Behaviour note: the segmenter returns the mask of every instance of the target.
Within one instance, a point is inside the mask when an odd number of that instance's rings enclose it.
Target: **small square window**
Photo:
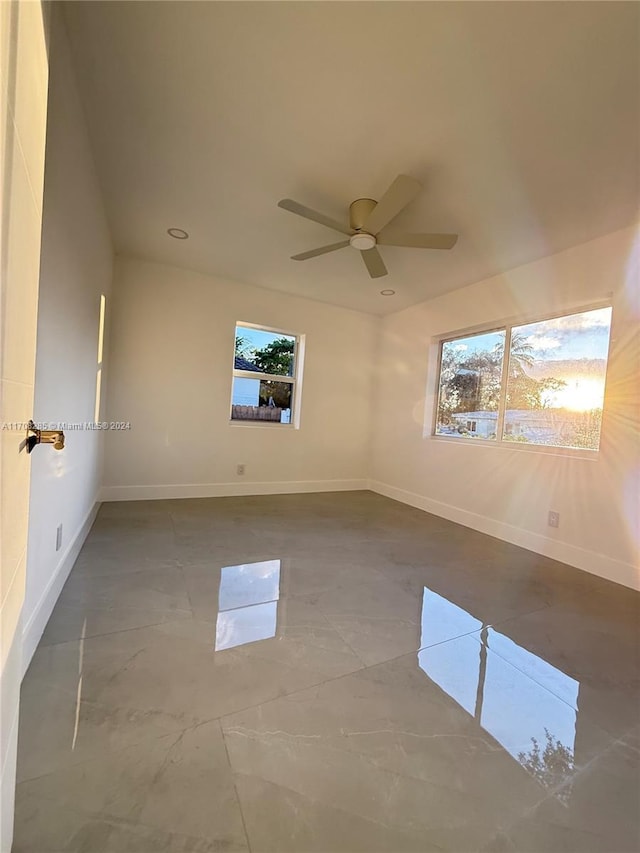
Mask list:
[[[237,324],[235,331],[235,345],[231,409],[231,421],[292,424],[298,378],[299,336],[249,325]]]

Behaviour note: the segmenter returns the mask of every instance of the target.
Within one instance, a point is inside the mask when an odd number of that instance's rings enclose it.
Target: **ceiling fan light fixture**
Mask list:
[[[291,256],[294,261],[303,261],[348,247],[358,250],[371,279],[380,278],[389,274],[377,245],[424,249],[452,249],[458,239],[456,234],[405,233],[387,229],[387,225],[416,197],[421,188],[420,183],[410,176],[400,174],[378,201],[368,198],[358,198],[349,205],[349,225],[334,219],[288,198],[282,199],[277,203],[279,207],[292,213],[346,235],[348,239]],[[382,291],[382,296],[392,296],[394,291]]]
[[[376,239],[373,235],[362,232],[352,235],[349,241],[352,247],[360,251],[365,251],[374,248],[376,244]]]

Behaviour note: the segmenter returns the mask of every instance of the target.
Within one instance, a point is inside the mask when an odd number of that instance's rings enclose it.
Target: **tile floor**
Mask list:
[[[222,851],[347,853],[383,851],[557,851],[627,853],[639,850],[640,669],[638,635],[640,595],[567,566],[367,492],[104,504],[62,594],[23,683],[14,853],[188,853]]]

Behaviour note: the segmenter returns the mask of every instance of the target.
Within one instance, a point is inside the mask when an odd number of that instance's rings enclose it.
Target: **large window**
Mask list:
[[[599,446],[612,308],[607,307],[521,325],[506,326],[495,330],[443,340],[441,344],[438,399],[435,434],[463,440],[505,442],[598,450]]]
[[[293,423],[293,417],[299,373],[299,336],[246,324],[237,324],[235,331],[235,345],[231,410],[231,420],[287,424]]]

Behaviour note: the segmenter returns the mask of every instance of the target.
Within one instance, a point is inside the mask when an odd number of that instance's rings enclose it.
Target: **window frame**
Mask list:
[[[302,371],[304,358],[305,340],[305,335],[276,327],[238,320],[234,326],[234,342],[229,409],[229,425],[233,427],[250,428],[285,429],[300,429],[302,389]],[[242,327],[294,338],[294,368],[292,377],[279,374],[269,374],[255,371],[237,370],[235,366],[235,334],[238,327]],[[233,403],[234,378],[282,382],[292,385],[291,400],[291,419],[289,423],[268,421],[233,419],[231,415]]]
[[[505,441],[503,435],[505,426],[508,371],[513,328],[607,308],[611,309],[611,322],[609,330],[603,401],[603,423],[614,324],[613,295],[609,294],[605,298],[586,304],[582,303],[559,311],[512,316],[499,323],[493,322],[435,336],[431,340],[431,348],[436,347],[435,374],[430,373],[426,398],[425,425],[423,437],[451,444],[508,449],[517,452],[540,453],[559,456],[569,456],[596,461],[601,449],[602,430],[598,449],[580,448]],[[437,429],[443,344],[471,336],[505,331],[505,342],[496,425],[496,438],[491,440],[479,437],[471,441],[437,433]]]
[[[94,423],[99,423],[102,409],[102,382],[104,367],[104,353],[105,335],[106,313],[106,298],[105,294],[100,294],[100,300],[98,330],[97,359],[96,366],[96,387],[94,409]]]

